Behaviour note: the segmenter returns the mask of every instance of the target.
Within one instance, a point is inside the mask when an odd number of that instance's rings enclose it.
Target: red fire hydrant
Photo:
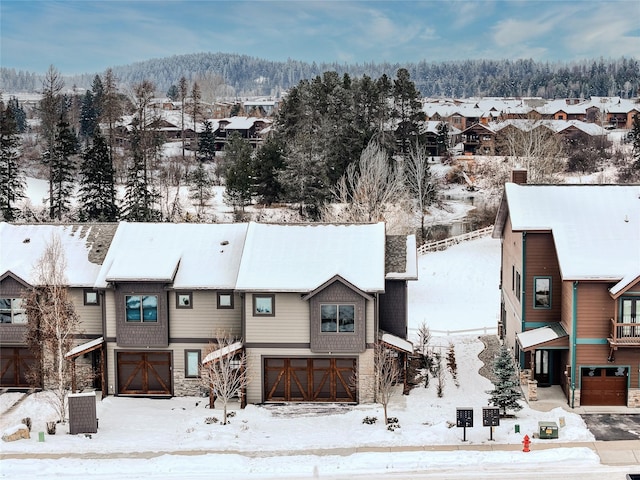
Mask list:
[[[530,452],[530,440],[528,436],[529,435],[525,435],[522,444],[523,442],[523,452]]]

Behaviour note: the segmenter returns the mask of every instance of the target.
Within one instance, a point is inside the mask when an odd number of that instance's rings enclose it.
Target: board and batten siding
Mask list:
[[[169,295],[169,309],[170,341],[178,343],[182,339],[212,339],[218,336],[229,336],[237,338],[241,337],[241,300],[239,295],[234,295],[234,308],[230,309],[217,308],[217,291],[211,290],[201,291],[195,290],[191,292],[192,298],[192,308],[176,308],[176,292],[171,291]]]
[[[275,293],[274,304],[275,316],[266,315],[254,316],[253,307],[253,293],[247,293],[244,298],[245,312],[245,343],[299,343],[309,344],[310,340],[309,313],[308,301],[302,300],[300,293]]]
[[[524,299],[526,306],[526,322],[559,322],[561,317],[561,301],[562,283],[557,256],[552,233],[526,233],[526,265],[524,283]],[[535,294],[535,285],[534,281],[536,277],[551,277],[551,308],[534,308]]]
[[[86,337],[95,338],[102,336],[103,332],[102,317],[102,306],[100,302],[96,305],[84,305],[84,289],[80,288],[69,289],[69,295],[79,319],[80,323],[80,333]]]

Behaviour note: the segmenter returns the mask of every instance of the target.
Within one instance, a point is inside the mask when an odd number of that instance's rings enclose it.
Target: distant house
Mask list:
[[[477,123],[462,131],[462,142],[464,145],[464,153],[472,155],[494,155],[496,151],[496,133],[491,125],[486,125],[481,123]]]
[[[570,406],[607,405],[640,406],[640,185],[526,185],[526,171],[515,171],[512,183],[507,183],[497,215],[493,236],[502,240],[500,335],[513,352],[524,374],[525,383],[534,382],[539,386],[560,385]]]
[[[90,226],[39,225],[35,226],[0,224],[2,255],[0,259],[1,368],[3,373],[1,387],[29,388],[25,372],[33,357],[21,338],[28,321],[20,302],[32,285],[28,273],[52,234],[61,235],[68,263],[69,290],[82,321],[82,331],[67,358],[92,365],[99,373],[93,386],[105,395],[168,397],[176,395],[196,395],[203,392],[199,374],[205,350],[215,346],[215,339],[222,335],[238,339],[249,359],[249,375],[252,379],[244,398],[250,402],[287,401],[372,402],[373,346],[380,341],[396,352],[404,367],[413,347],[407,340],[407,281],[418,279],[415,236],[386,236],[384,224],[315,225],[122,223]]]

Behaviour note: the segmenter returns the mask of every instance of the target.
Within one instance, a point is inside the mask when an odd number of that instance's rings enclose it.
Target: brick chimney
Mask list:
[[[524,168],[515,168],[512,170],[511,177],[511,181],[514,183],[522,185],[523,184],[527,184],[527,170]]]

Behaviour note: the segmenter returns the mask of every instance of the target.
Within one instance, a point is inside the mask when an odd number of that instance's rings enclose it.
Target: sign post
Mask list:
[[[466,441],[466,427],[473,427],[473,408],[458,407],[456,413],[457,427],[463,427],[463,441]]]
[[[490,440],[493,441],[493,429],[495,426],[499,426],[500,419],[499,408],[495,407],[483,407],[482,417],[483,419],[483,426],[490,427]]]

